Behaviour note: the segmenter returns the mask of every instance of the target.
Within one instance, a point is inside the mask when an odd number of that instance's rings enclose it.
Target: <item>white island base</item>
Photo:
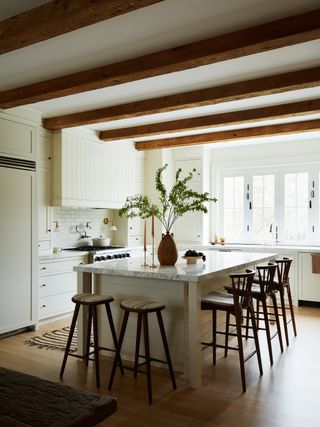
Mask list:
[[[119,332],[124,311],[119,308],[120,301],[127,298],[138,298],[154,300],[166,304],[166,309],[162,312],[174,371],[185,372],[190,386],[196,388],[200,387],[202,383],[202,361],[201,342],[207,336],[211,336],[211,316],[202,316],[200,306],[201,296],[220,288],[229,281],[230,272],[242,271],[257,264],[274,258],[277,254],[261,253],[208,252],[206,263],[198,260],[198,264],[187,265],[180,255],[177,264],[173,267],[160,267],[152,268],[143,266],[143,258],[125,259],[117,261],[78,266],[74,268],[78,273],[78,292],[91,292],[112,296],[114,300],[111,307],[117,331]],[[124,360],[134,360],[137,316],[131,313],[129,320],[121,354]],[[150,345],[152,357],[165,360],[158,324],[155,315],[151,314],[149,323],[150,333]],[[101,345],[112,347],[112,342],[107,320],[104,311],[101,307],[99,319],[99,326]],[[83,354],[86,333],[85,320],[86,313],[82,313],[78,322],[78,351]],[[144,354],[144,344],[142,339],[140,350],[140,354]]]

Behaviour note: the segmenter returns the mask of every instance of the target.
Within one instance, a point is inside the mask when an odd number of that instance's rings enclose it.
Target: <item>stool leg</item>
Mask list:
[[[60,378],[62,378],[64,373],[65,368],[70,349],[75,328],[77,319],[79,312],[80,308],[80,304],[76,303],[74,312],[71,324],[70,330],[66,347],[62,364],[60,372]]]
[[[235,315],[236,325],[237,339],[238,343],[239,359],[241,375],[243,393],[244,392],[246,391],[246,381],[245,376],[244,361],[244,357],[242,339],[242,333],[241,314],[236,311]]]
[[[276,320],[277,330],[279,338],[279,343],[281,351],[282,353],[283,351],[283,345],[281,329],[280,324],[278,308],[275,294],[272,294],[271,296],[273,304],[275,320]]]
[[[169,369],[172,385],[175,390],[177,388],[174,374],[168,345],[164,326],[161,311],[156,311],[157,316],[160,330],[164,347],[165,352]]]
[[[289,345],[289,340],[287,323],[286,310],[285,306],[284,293],[283,287],[281,287],[279,291],[280,293],[281,306],[282,312],[284,329],[285,333],[286,343],[288,347]]]
[[[253,332],[255,344],[257,355],[258,363],[259,367],[260,375],[263,375],[263,371],[261,355],[259,341],[258,334],[258,330],[256,321],[254,308],[252,304],[250,304],[249,307],[249,309],[251,320]]]
[[[117,347],[111,372],[108,387],[109,390],[111,390],[114,379],[115,374],[118,363],[118,360],[120,360],[120,354],[123,341],[127,324],[129,315],[129,311],[125,311],[123,320],[120,333]]]
[[[99,358],[99,352],[98,333],[98,329],[97,310],[97,306],[95,305],[92,307],[93,311],[93,323],[94,343],[95,368],[96,374],[96,385],[98,389],[100,386],[100,379]]]
[[[136,336],[135,358],[134,367],[134,375],[135,379],[137,377],[138,369],[139,354],[140,348],[141,329],[142,327],[142,314],[140,313],[138,313],[137,327]]]
[[[109,303],[106,303],[105,305],[108,319],[111,332],[114,344],[114,347],[116,351],[116,349],[118,344],[117,342],[117,338],[115,328],[111,311]],[[119,359],[119,363],[120,369],[122,376],[124,373],[121,357]]]
[[[217,364],[216,363],[216,311],[214,308],[212,311],[212,347],[213,355],[212,353],[213,359],[213,365]]]
[[[90,349],[91,333],[92,315],[92,308],[90,305],[88,308],[87,328],[87,337],[86,348],[85,363],[88,367]]]
[[[228,310],[226,313],[226,321],[225,338],[225,348],[224,357],[227,357],[228,351],[228,345],[229,329],[230,317],[230,313]],[[248,314],[247,315],[248,317]]]
[[[247,308],[246,317],[246,332],[245,336],[246,340],[249,338],[249,312]]]
[[[289,283],[286,287],[287,291],[288,298],[290,310],[292,323],[294,332],[294,335],[297,336],[296,324],[295,319],[294,311],[293,307],[291,291]]]
[[[271,339],[270,330],[268,312],[267,307],[267,303],[266,299],[261,300],[263,312],[266,332],[266,333],[268,348],[269,353],[270,365],[273,365],[273,357]]]
[[[148,391],[148,398],[149,404],[152,404],[152,387],[151,376],[150,355],[149,334],[147,313],[143,313],[143,319],[145,348],[146,366],[147,381]]]

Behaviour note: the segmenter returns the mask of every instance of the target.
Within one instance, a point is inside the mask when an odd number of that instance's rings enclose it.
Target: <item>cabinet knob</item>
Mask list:
[[[44,303],[40,308],[40,309],[45,308],[46,308],[46,305]]]
[[[48,229],[48,232],[51,232],[51,229]]]
[[[51,157],[48,157],[48,160],[51,160]]]
[[[200,235],[196,236],[199,238],[200,238]]]
[[[46,270],[46,267],[43,267],[39,270]]]
[[[43,284],[40,286],[41,288],[46,287],[46,284]]]

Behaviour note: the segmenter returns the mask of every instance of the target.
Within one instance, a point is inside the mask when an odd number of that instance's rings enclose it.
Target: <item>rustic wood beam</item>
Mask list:
[[[28,46],[71,31],[139,9],[164,0],[133,0],[129,1],[117,0],[54,0],[0,22],[0,54],[8,52]]]
[[[300,133],[314,131],[320,131],[320,120],[309,120],[311,121],[306,121],[258,127],[234,130],[215,132],[204,134],[156,140],[152,140],[135,143],[135,147],[138,151],[153,150],[163,148],[170,148],[195,145],[208,144],[226,141],[245,140],[254,138],[275,136],[276,135],[280,135]]]
[[[97,89],[161,75],[214,63],[283,47],[316,39],[320,37],[320,8],[313,11],[219,36],[136,58],[60,77],[5,91],[0,94],[0,108],[9,108]]]
[[[318,86],[320,85],[320,67],[308,69],[288,73],[239,82],[183,93],[124,104],[71,114],[53,117],[44,119],[43,125],[46,129],[53,130],[58,130],[65,128],[100,123],[113,120],[117,120],[153,114],[173,111],[182,109],[233,101],[254,97],[279,93]]]
[[[205,129],[218,127],[222,125],[235,125],[245,123],[257,122],[258,121],[301,116],[311,114],[320,113],[320,99],[316,99],[261,108],[211,115],[171,121],[151,124],[125,128],[108,130],[100,132],[99,139],[103,141],[114,141],[124,139],[132,139],[140,137],[160,135],[166,133]]]

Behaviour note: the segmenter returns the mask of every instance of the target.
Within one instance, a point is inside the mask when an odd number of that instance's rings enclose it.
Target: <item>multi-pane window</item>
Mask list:
[[[238,240],[240,239],[243,233],[244,229],[244,181],[243,176],[235,176],[231,177],[224,177],[224,190],[225,194],[224,201],[224,207],[223,226],[225,231],[224,235],[227,240],[231,238]]]
[[[284,175],[284,239],[296,241],[307,240],[308,234],[308,216],[309,206],[308,207],[309,200],[308,187],[309,173],[289,173]]]
[[[277,242],[291,244],[319,243],[320,235],[320,197],[318,189],[320,188],[320,166],[297,170],[292,167],[251,169],[247,169],[228,171],[221,171],[219,175],[220,186],[218,203],[219,217],[218,234],[224,235],[227,242],[266,243]]]
[[[275,175],[257,175],[253,176],[252,193],[252,230],[253,240],[262,241],[268,240],[275,224]]]

